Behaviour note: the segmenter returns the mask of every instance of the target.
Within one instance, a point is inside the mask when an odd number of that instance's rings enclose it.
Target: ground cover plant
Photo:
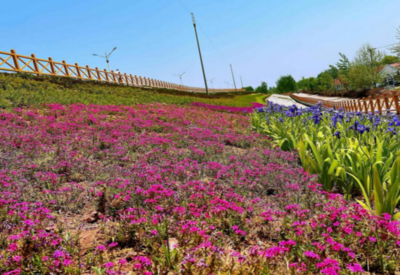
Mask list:
[[[284,150],[297,149],[304,169],[319,176],[319,180],[323,185],[324,190],[329,191],[338,189],[349,199],[353,196],[363,196],[365,201],[358,200],[366,209],[379,215],[386,213],[396,220],[400,217],[397,207],[400,199],[400,147],[399,132],[400,122],[398,116],[389,112],[383,116],[373,113],[367,114],[348,112],[341,110],[325,109],[320,105],[299,110],[296,106],[284,107],[270,103],[264,108],[260,108],[253,116],[253,127],[273,138],[273,143]]]
[[[359,274],[367,270],[372,274],[392,274],[399,270],[400,226],[387,215],[381,217],[373,215],[356,203],[348,202],[340,195],[324,191],[312,175],[306,172],[297,164],[298,158],[292,153],[270,148],[270,141],[250,129],[251,121],[249,116],[213,111],[204,107],[151,104],[133,106],[66,105],[53,104],[40,108],[22,108],[0,113],[0,268],[2,274],[265,274]]]
[[[249,114],[253,113],[253,112],[255,108],[259,108],[264,106],[264,104],[256,103],[252,103],[252,106],[248,107],[233,107],[227,106],[213,105],[202,103],[196,102],[191,104],[193,106],[197,106],[202,107],[213,110],[218,111],[232,113],[238,113]]]
[[[182,105],[197,102],[209,104],[237,107],[251,106],[250,100],[254,98],[255,103],[258,99],[257,95],[251,95],[247,92],[220,93],[208,95],[200,93],[192,93],[174,90],[151,88],[140,88],[121,85],[102,83],[91,81],[82,81],[69,78],[43,76],[39,77],[29,74],[16,74],[0,73],[0,108],[10,108],[33,106],[50,103],[71,104],[75,103],[109,105],[129,105],[151,103],[155,102]]]

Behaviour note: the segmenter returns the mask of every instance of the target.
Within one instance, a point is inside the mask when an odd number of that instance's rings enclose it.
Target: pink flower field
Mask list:
[[[199,106],[180,106],[161,104],[138,105],[133,107],[86,105],[53,105],[35,109],[19,109],[0,113],[0,274],[204,274],[394,274],[400,268],[400,225],[386,216],[374,217],[356,203],[345,201],[341,195],[324,192],[313,176],[301,170],[297,154],[272,149],[268,139],[251,131],[250,117],[243,113],[235,114]]]

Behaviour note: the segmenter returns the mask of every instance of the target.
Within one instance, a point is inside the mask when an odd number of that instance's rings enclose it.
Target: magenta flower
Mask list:
[[[303,252],[303,254],[304,255],[309,258],[316,259],[320,259],[319,255],[315,253],[312,251],[307,251]]]
[[[350,269],[350,271],[355,273],[358,272],[364,272],[364,271],[361,265],[357,263],[352,263],[354,264],[349,264],[346,266],[349,271]]]

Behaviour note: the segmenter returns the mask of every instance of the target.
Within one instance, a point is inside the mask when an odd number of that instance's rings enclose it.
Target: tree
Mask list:
[[[317,84],[316,82],[316,78],[312,77],[308,78],[304,78],[304,77],[299,81],[298,81],[297,85],[298,89],[299,89],[305,92],[314,92],[316,89]]]
[[[331,74],[325,71],[326,72],[321,73],[318,75],[316,83],[317,83],[317,90],[324,92],[325,91],[331,90],[333,87],[333,81],[334,79]]]
[[[385,55],[382,60],[381,63],[382,65],[393,64],[399,62],[400,62],[400,58],[396,56],[390,55]]]
[[[244,89],[249,92],[253,92],[254,90],[255,89],[251,86],[246,86],[248,87],[242,87],[242,89]]]
[[[346,91],[350,88],[350,83],[348,77],[348,75],[343,74],[339,74],[338,78],[343,86],[345,92]]]
[[[350,63],[348,58],[343,54],[339,52],[339,54],[341,58],[336,64],[337,67],[339,71],[339,74],[343,74],[347,76],[349,69]]]
[[[266,82],[261,82],[261,86],[260,86],[256,88],[256,92],[261,93],[266,93],[264,94],[268,93],[268,87]]]
[[[398,45],[396,45],[390,48],[392,52],[393,53],[398,57],[400,58],[400,26],[398,29],[397,27],[396,33],[397,31],[396,37],[399,41]]]
[[[371,74],[371,68],[368,66],[362,64],[352,63],[349,69],[348,78],[348,80],[352,88],[355,89],[359,88],[360,89],[370,88],[370,87],[374,82],[376,80],[373,74]]]
[[[293,77],[290,75],[286,75],[288,76],[281,76],[277,81],[277,89],[279,92],[280,93],[286,93],[293,92],[297,90],[297,84]]]
[[[372,83],[376,88],[376,83],[380,82],[380,68],[382,60],[384,56],[383,52],[380,51],[373,48],[368,44],[364,44],[357,52],[352,65],[354,69],[353,72],[353,77],[357,76],[362,78],[363,81],[360,81],[360,83],[369,79],[371,80],[369,87]],[[362,76],[358,73],[362,72],[366,74],[365,76]],[[357,82],[359,81],[354,81]]]
[[[330,69],[326,70],[325,72],[326,72],[334,79],[336,79],[338,77],[339,73],[339,72],[338,68],[332,65],[329,65]]]

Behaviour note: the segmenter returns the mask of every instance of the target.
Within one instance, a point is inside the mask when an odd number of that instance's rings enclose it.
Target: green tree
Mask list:
[[[307,79],[303,77],[302,78],[302,79],[297,82],[297,86],[299,90],[306,91],[307,89]]]
[[[343,91],[347,91],[350,87],[350,83],[348,77],[348,75],[343,74],[339,74],[338,78],[343,86]]]
[[[382,65],[393,64],[399,62],[400,62],[400,58],[396,56],[390,55],[385,55],[382,60],[381,63]]]
[[[371,73],[371,69],[369,66],[361,64],[356,63],[352,63],[349,69],[348,78],[350,84],[353,89],[363,89],[370,88],[372,84],[373,84],[375,79],[374,74]]]
[[[384,56],[384,53],[378,50],[373,48],[367,43],[362,46],[357,52],[353,62],[352,61],[351,67],[353,67],[353,73],[352,77],[356,76],[361,77],[360,81],[354,81],[359,83],[366,82],[368,79],[372,82],[368,85],[364,86],[365,87],[373,85],[375,88],[380,79],[380,68],[382,60]],[[362,71],[365,75],[363,76],[359,75]]]
[[[316,78],[312,77],[308,78],[304,78],[304,77],[297,83],[298,89],[299,89],[305,92],[314,92],[316,89],[317,84],[316,82]]]
[[[339,52],[340,57],[341,57],[337,63],[336,64],[337,67],[339,71],[339,74],[343,74],[347,76],[349,70],[350,64],[349,59],[343,54]]]
[[[393,53],[398,57],[400,58],[400,26],[398,29],[397,27],[396,33],[396,37],[399,41],[398,45],[396,45],[390,48],[392,52]]]
[[[246,86],[248,87],[242,87],[242,89],[244,89],[249,92],[253,92],[254,90],[255,89],[251,86]]]
[[[266,93],[264,94],[268,93],[268,87],[266,82],[261,82],[261,86],[260,86],[256,88],[256,92],[261,93]]]
[[[316,87],[319,91],[323,92],[334,89],[333,88],[333,82],[334,78],[332,76],[329,72],[325,71],[325,72],[319,74],[316,81],[317,87]]]
[[[297,90],[297,84],[293,77],[290,75],[286,75],[288,76],[281,76],[277,81],[277,89],[279,92],[280,93],[286,93],[293,92]]]
[[[336,67],[332,65],[329,65],[330,69],[326,70],[325,72],[326,72],[334,79],[336,79],[338,77],[339,73],[339,69]]]

